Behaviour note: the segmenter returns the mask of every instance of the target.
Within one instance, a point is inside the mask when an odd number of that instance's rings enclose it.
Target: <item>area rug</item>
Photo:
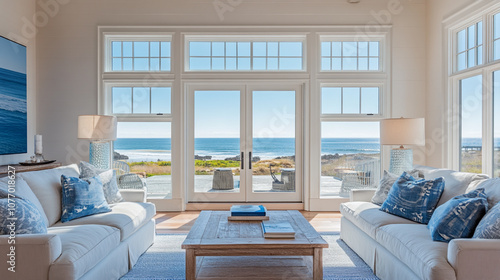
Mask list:
[[[140,258],[137,263],[130,272],[121,278],[123,280],[144,280],[148,279],[159,280],[170,280],[185,279],[185,251],[180,247],[186,236],[185,234],[170,234],[168,235],[157,235],[153,246],[144,254]],[[349,248],[343,241],[339,239],[339,234],[323,234],[322,236],[329,244],[329,248],[324,250],[323,255],[324,279],[333,280],[342,279],[367,280],[378,279],[371,270],[356,253]]]

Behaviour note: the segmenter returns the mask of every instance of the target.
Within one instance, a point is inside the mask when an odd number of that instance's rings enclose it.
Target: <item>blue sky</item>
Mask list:
[[[2,68],[21,73],[25,74],[27,73],[26,54],[26,47],[20,45],[2,37],[0,37],[0,68]]]
[[[461,80],[462,115],[462,138],[481,138],[482,136],[482,76],[480,75]]]

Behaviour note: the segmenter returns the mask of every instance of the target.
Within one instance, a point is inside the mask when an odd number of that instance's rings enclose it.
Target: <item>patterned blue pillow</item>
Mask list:
[[[474,233],[473,238],[494,239],[500,239],[500,203],[498,203],[491,208],[481,220],[477,226]]]
[[[437,208],[431,218],[428,225],[433,241],[441,241],[448,242],[456,238],[469,238],[473,235],[474,231],[480,220],[486,213],[488,206],[487,197],[483,188],[465,194],[457,196],[451,199]]]
[[[78,178],[61,175],[62,195],[62,211],[61,220],[63,223],[74,219],[95,214],[108,212],[111,211],[105,199],[102,186],[102,183],[98,177],[95,177],[84,180]]]
[[[18,197],[14,198],[10,197],[6,190],[0,189],[0,235],[23,234],[41,234],[47,233],[47,226],[44,221],[40,212],[34,204],[28,200],[23,199]]]
[[[445,183],[443,177],[437,178],[433,180],[429,180],[421,179],[417,180],[404,171],[403,173],[394,184],[389,192],[388,197],[381,206],[380,210],[395,215],[420,223],[427,224],[429,221],[443,192]]]

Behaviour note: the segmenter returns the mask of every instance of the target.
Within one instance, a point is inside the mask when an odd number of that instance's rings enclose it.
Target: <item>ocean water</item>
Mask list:
[[[167,138],[163,139],[157,139],[119,138],[114,143],[114,150],[129,157],[129,161],[144,161],[171,160],[171,139]],[[359,153],[374,154],[380,152],[380,148],[379,139],[357,138],[326,138],[321,141],[321,154],[355,154]],[[212,156],[212,159],[223,159],[236,156],[240,154],[240,143],[238,138],[197,138],[195,141],[195,155],[204,156]],[[253,144],[253,156],[257,156],[263,159],[271,159],[283,156],[291,156],[295,155],[295,139],[291,138],[255,138]]]
[[[2,68],[0,68],[0,154],[10,154],[27,153],[27,120],[26,83],[26,74],[15,72]]]

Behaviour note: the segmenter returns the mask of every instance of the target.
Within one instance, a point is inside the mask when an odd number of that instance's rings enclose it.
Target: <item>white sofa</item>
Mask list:
[[[54,169],[23,173],[18,173],[18,188],[22,188],[21,181],[25,181],[38,200],[46,217],[46,221],[49,226],[47,234],[35,234],[17,235],[15,245],[16,262],[15,273],[9,272],[8,256],[9,248],[13,245],[8,244],[8,236],[0,236],[0,279],[36,280],[41,279],[60,280],[83,279],[102,280],[118,279],[129,271],[143,253],[153,244],[155,236],[155,223],[154,218],[156,211],[155,207],[152,203],[132,202],[123,202],[110,205],[112,212],[98,214],[77,219],[61,224],[61,174],[78,177],[79,173],[77,165],[71,165]],[[124,197],[134,197],[138,194],[128,195]]]
[[[415,279],[450,280],[455,279],[461,280],[477,279],[500,279],[500,266],[498,262],[500,258],[500,240],[472,239],[455,239],[448,243],[432,241],[427,225],[420,224],[380,211],[379,206],[370,202],[374,192],[373,190],[354,190],[351,194],[351,201],[341,205],[341,238],[351,248],[371,267],[376,275],[382,279],[406,280]],[[421,166],[416,166],[426,179],[433,179],[441,176],[445,178],[445,189],[438,206],[451,198],[475,187],[482,181],[486,180],[488,176],[442,169],[437,169]],[[490,204],[497,202],[500,191],[500,185],[486,191]]]

